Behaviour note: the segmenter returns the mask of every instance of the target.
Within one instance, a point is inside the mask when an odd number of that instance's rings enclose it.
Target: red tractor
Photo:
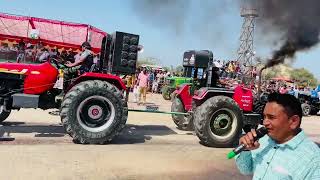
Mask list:
[[[199,89],[192,91],[192,87],[189,85],[185,85],[175,91],[176,96],[174,97],[171,110],[175,112],[190,112],[188,116],[172,114],[173,121],[177,124],[179,128],[189,130],[194,129],[202,144],[213,147],[229,147],[237,143],[240,135],[242,134],[242,130],[247,132],[252,128],[256,128],[261,122],[261,112],[263,105],[259,99],[255,100],[252,90],[244,84],[249,84],[244,77],[243,80],[243,84],[237,86],[236,88],[232,89],[225,88],[223,85],[219,84],[218,68],[214,67],[212,51],[189,51],[184,54],[185,65],[194,65],[194,82],[198,81],[198,85]],[[206,63],[206,67],[203,73],[199,73],[199,69],[203,68]]]
[[[101,50],[101,59],[99,65],[93,65],[90,71],[70,79],[62,89],[56,88],[55,84],[59,78],[62,78],[61,69],[67,68],[62,64],[52,58],[46,62],[38,65],[11,63],[0,63],[0,123],[8,117],[12,110],[18,110],[22,108],[59,109],[61,120],[66,132],[73,138],[74,142],[85,144],[103,144],[112,140],[124,127],[126,123],[128,115],[128,108],[123,93],[126,89],[126,86],[118,76],[111,74],[131,74],[135,73],[139,40],[139,35],[117,32],[103,38]],[[59,99],[61,93],[65,94]]]

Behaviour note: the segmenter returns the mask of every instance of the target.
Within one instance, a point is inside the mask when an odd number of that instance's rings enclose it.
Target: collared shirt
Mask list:
[[[306,137],[305,133],[302,131],[293,138],[287,142],[282,144],[278,144],[274,141],[268,136],[263,137],[259,140],[260,146],[258,149],[251,151],[244,151],[237,155],[236,159],[236,163],[238,168],[242,174],[254,174],[253,179],[260,179],[269,180],[284,179],[303,180],[316,179],[320,180],[320,150],[318,146],[308,138]]]
[[[139,82],[138,86],[141,87],[147,87],[148,83],[148,78],[149,78],[148,74],[143,74],[145,73],[141,72],[138,77],[139,81]]]

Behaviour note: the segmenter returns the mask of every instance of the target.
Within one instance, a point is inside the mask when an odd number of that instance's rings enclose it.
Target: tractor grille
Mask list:
[[[9,93],[10,95],[10,92],[19,92],[23,91],[23,89],[24,75],[11,73],[6,73],[0,72],[0,96],[2,96]]]

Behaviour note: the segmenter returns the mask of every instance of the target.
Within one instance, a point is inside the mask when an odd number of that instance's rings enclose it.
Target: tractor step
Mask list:
[[[12,105],[13,107],[22,108],[38,108],[39,102],[39,95],[35,95],[19,93],[15,93],[17,94],[13,94],[12,97],[13,100]]]

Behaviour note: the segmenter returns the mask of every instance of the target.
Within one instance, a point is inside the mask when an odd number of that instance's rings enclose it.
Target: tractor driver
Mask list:
[[[81,44],[82,52],[79,58],[77,59],[76,59],[74,63],[68,62],[65,65],[69,68],[65,68],[63,71],[64,75],[64,87],[68,87],[67,86],[72,79],[80,75],[90,71],[91,67],[93,64],[93,54],[91,50],[91,46],[89,42],[85,42]]]
[[[72,68],[73,68],[80,71],[80,74],[82,74],[86,72],[89,72],[93,63],[93,54],[91,50],[91,46],[89,42],[85,42],[81,44],[82,51],[81,55],[79,59],[73,63],[68,62],[66,65],[67,67]]]
[[[220,79],[219,72],[220,69],[219,68],[214,65],[216,64],[211,64],[211,81],[206,83],[210,83],[210,86],[213,87],[225,86],[226,84],[225,82]]]

